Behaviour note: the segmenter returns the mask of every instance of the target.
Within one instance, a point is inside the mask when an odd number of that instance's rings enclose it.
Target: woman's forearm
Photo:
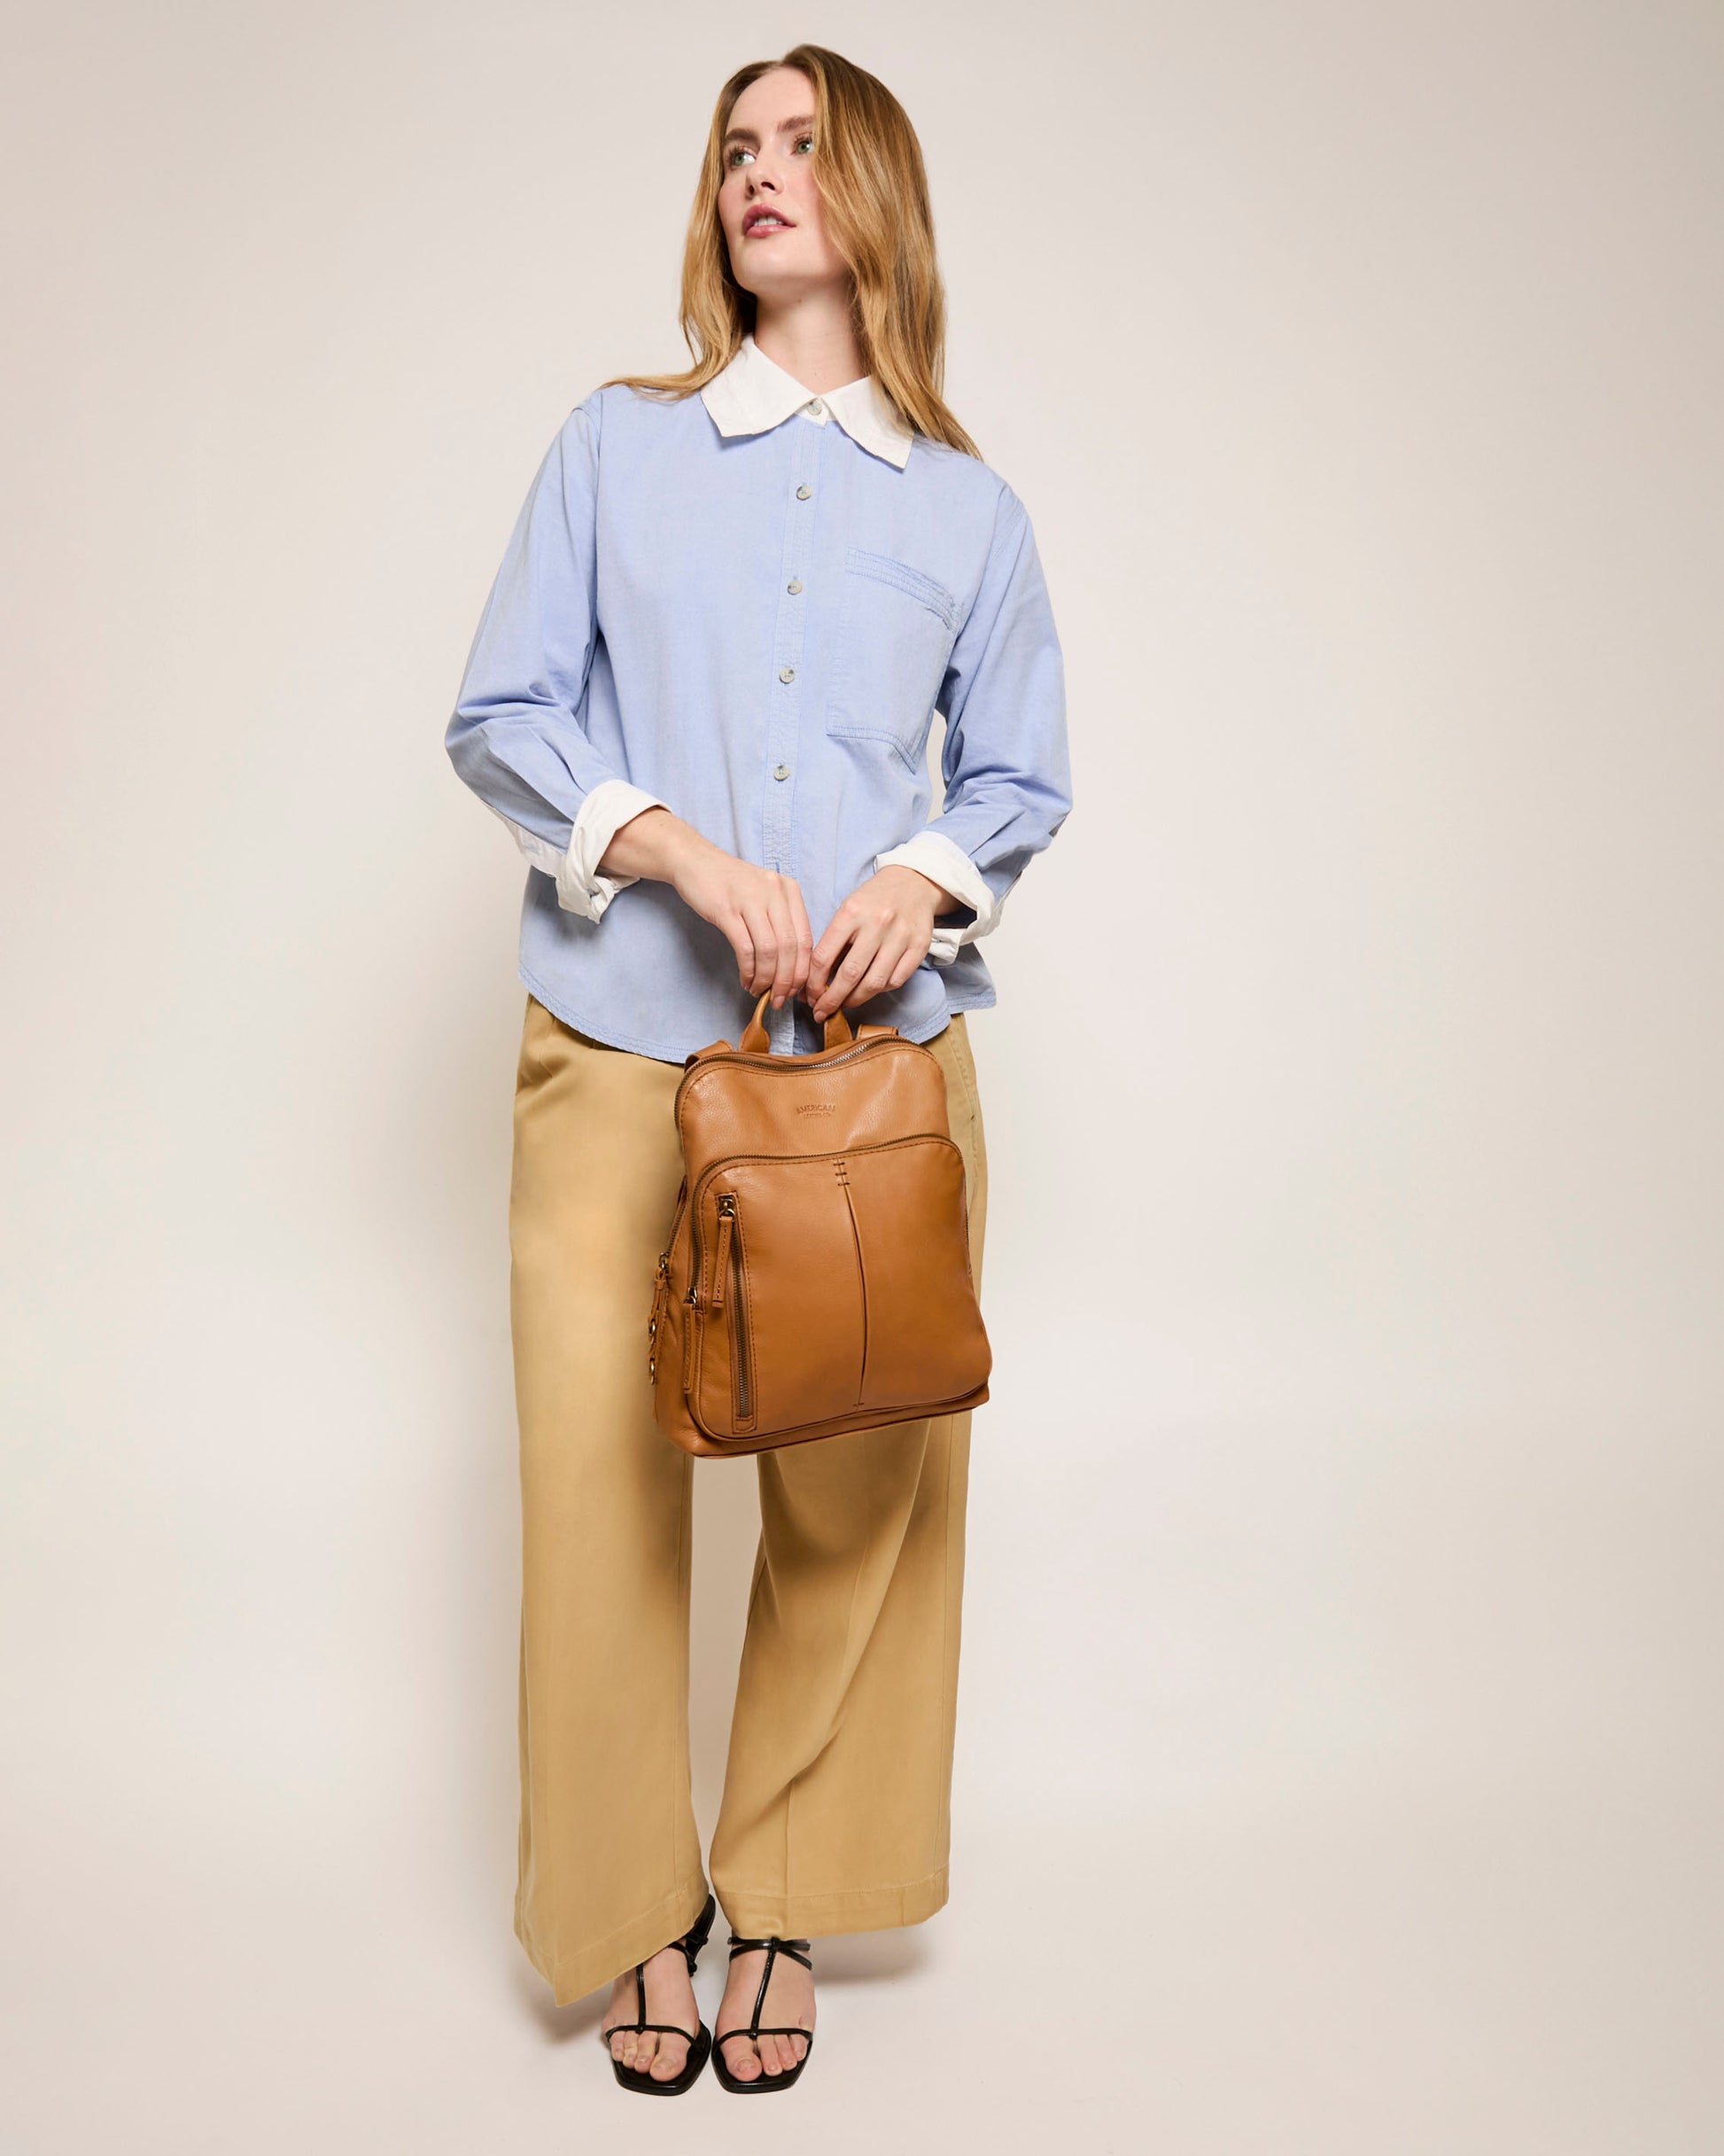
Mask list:
[[[605,873],[674,883],[679,865],[695,851],[712,844],[701,833],[664,805],[654,805],[621,825],[614,834],[599,867]]]
[[[603,873],[675,883],[679,868],[695,850],[711,847],[713,844],[664,805],[655,805],[618,827],[598,866]],[[959,910],[965,903],[933,879],[912,868],[903,870],[928,883],[936,894],[934,912],[936,919]]]

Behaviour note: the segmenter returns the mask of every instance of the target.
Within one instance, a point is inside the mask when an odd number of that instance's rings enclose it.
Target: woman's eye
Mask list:
[[[795,147],[799,150],[805,144],[811,152],[812,145],[812,135],[804,134],[797,138]]]
[[[736,166],[737,160],[750,154],[744,149],[739,146],[733,148],[726,160],[727,164],[733,168]]]

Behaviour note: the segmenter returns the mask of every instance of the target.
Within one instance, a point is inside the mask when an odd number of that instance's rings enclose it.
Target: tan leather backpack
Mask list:
[[[656,1282],[648,1354],[656,1421],[670,1438],[695,1455],[742,1453],[967,1408],[987,1400],[991,1355],[971,1274],[964,1160],[949,1131],[944,1069],[932,1051],[885,1025],[851,1025],[842,1008],[826,1019],[824,1049],[800,1055],[773,1055],[762,1018],[771,990],[762,994],[738,1045],[722,1039],[688,1055],[674,1102],[686,1171]]]

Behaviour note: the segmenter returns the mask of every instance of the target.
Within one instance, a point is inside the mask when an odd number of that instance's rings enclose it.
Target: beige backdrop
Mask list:
[[[595,9],[526,0],[66,6],[15,6],[4,141],[9,320],[4,1114],[8,1143],[4,1954],[9,2149],[153,2153],[650,2148],[1126,2147],[1212,2156],[1683,2156],[1719,2147],[1720,1453],[1720,762],[1724,762],[1724,15],[1697,0],[1193,0],[1192,4]],[[987,1284],[997,1387],[978,1419],[952,1904],[928,1926],[823,1949],[822,2045],[791,2109],[739,2115],[709,2081],[681,2111],[629,2109],[593,2039],[600,2001],[554,2013],[512,1941],[516,1527],[505,1234],[519,858],[447,766],[440,736],[491,575],[544,444],[605,375],[675,362],[679,250],[711,102],[728,70],[807,36],[849,52],[903,97],[928,152],[951,303],[951,399],[1035,517],[1068,659],[1076,811],[989,942],[1001,1000],[973,1021],[993,1171]],[[711,1822],[753,1531],[749,1474],[701,1471],[696,1745]]]

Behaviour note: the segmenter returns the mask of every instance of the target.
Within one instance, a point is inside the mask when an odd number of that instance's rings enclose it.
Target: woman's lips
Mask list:
[[[769,236],[795,229],[789,222],[774,221],[757,221],[745,229],[744,237],[749,238]]]

